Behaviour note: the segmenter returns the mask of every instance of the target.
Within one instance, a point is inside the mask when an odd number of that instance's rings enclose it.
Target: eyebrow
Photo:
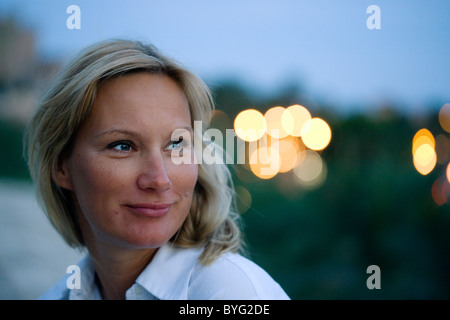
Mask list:
[[[111,134],[122,134],[131,136],[137,138],[135,137],[139,137],[141,134],[138,132],[128,130],[124,129],[116,128],[111,128],[100,132],[101,133],[95,135],[95,138],[99,138],[106,135]],[[189,126],[182,126],[184,127],[176,128],[172,131],[172,132],[177,129],[184,129],[188,130],[192,135],[193,133],[193,129]]]
[[[138,135],[138,133],[131,131],[123,129],[114,128],[110,128],[101,132],[100,133],[95,135],[95,138],[97,138],[110,134],[120,134],[129,135],[135,137],[139,136]]]

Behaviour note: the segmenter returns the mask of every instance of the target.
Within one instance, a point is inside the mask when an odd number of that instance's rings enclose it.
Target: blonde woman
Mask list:
[[[233,209],[234,191],[229,171],[225,165],[198,163],[194,161],[174,161],[174,157],[193,153],[192,137],[172,135],[178,129],[193,135],[193,121],[201,121],[205,128],[211,118],[213,104],[209,90],[201,80],[175,62],[159,53],[155,47],[128,40],[112,40],[95,44],[84,50],[62,72],[41,102],[29,125],[26,133],[29,168],[36,185],[39,199],[51,223],[71,247],[87,249],[87,255],[79,264],[81,272],[81,285],[79,289],[69,289],[65,278],[43,295],[41,299],[290,299],[281,287],[263,270],[239,253],[242,247],[238,216]]]

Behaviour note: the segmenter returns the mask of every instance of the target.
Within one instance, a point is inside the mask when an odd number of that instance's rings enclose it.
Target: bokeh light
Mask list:
[[[268,179],[275,177],[278,173],[286,173],[300,167],[294,175],[296,179],[289,178],[307,187],[317,186],[324,181],[326,174],[326,164],[317,152],[325,149],[330,143],[332,134],[331,129],[326,121],[318,117],[312,118],[308,108],[295,104],[287,108],[280,106],[271,107],[264,114],[254,109],[247,109],[239,113],[234,120],[234,127],[238,139],[245,141],[245,151],[243,146],[238,147],[238,152],[246,152],[245,163],[238,163],[254,174],[257,178]],[[243,173],[245,170],[239,174],[247,180]]]
[[[424,145],[419,146],[415,152],[413,158],[414,165],[417,171],[423,175],[426,175],[431,172],[434,168],[436,164],[437,160],[436,154],[434,149],[431,145],[427,144],[422,144]]]
[[[431,132],[425,128],[418,131],[415,135],[413,139],[412,154],[413,152],[413,162],[416,169],[420,174],[425,175],[429,174],[434,168],[437,162],[437,155],[435,149],[435,139]]]
[[[318,151],[318,150],[322,150],[327,147],[330,142],[331,138],[331,130],[329,126],[323,119],[319,118],[314,118],[307,121],[304,125],[302,129],[302,138],[305,145],[310,149]]]
[[[282,124],[285,131],[292,136],[296,137],[300,137],[302,133],[303,125],[312,118],[310,112],[304,107],[300,105],[292,105],[286,109],[282,116]]]
[[[304,158],[304,150],[305,150],[304,146],[298,138],[292,137],[288,137],[279,141],[278,140],[278,145],[280,157],[280,165],[279,172],[285,173],[291,170],[296,167],[301,163]]]
[[[254,109],[248,109],[239,113],[236,117],[234,123],[234,129],[238,137],[245,141],[256,141],[260,139],[266,132],[266,121],[263,114],[259,111]]]
[[[435,148],[435,139],[432,133],[428,130],[424,128],[424,129],[419,130],[415,135],[413,139],[412,151],[413,155],[414,155],[417,149],[421,146],[425,144],[429,145],[433,148]]]
[[[320,185],[325,180],[326,174],[326,167],[325,163],[321,157],[318,153],[312,150],[306,150],[304,159],[300,165],[294,168],[294,174],[300,184],[304,186],[311,187],[316,187]]]
[[[446,164],[450,159],[450,141],[448,137],[442,134],[438,134],[435,139],[435,149],[437,156],[437,162],[440,164]]]
[[[450,184],[450,162],[447,166],[446,173],[447,180]]]
[[[282,117],[286,109],[280,106],[276,106],[269,109],[264,115],[266,122],[267,130],[267,134],[268,134],[275,138],[281,139],[289,135],[284,128],[286,125],[288,128],[293,125],[293,119],[288,117],[284,117],[284,121],[285,125],[282,125]]]
[[[437,164],[446,165],[445,173],[436,179],[433,184],[431,190],[432,197],[435,203],[440,206],[447,203],[450,193],[450,163],[448,162],[450,158],[450,140],[445,134],[437,134],[436,139],[428,129],[424,128],[421,129],[414,135],[412,147],[413,159],[414,166],[419,173],[423,175],[427,175],[434,169]],[[448,132],[450,132],[450,104],[446,103],[441,109],[439,115],[439,122],[442,128]]]
[[[269,179],[273,177],[278,174],[280,166],[280,156],[278,151],[274,148],[267,146],[263,145],[256,148],[252,152],[249,157],[250,167],[251,171],[258,177],[262,179]]]
[[[439,122],[441,126],[446,132],[450,133],[450,103],[447,103],[443,105],[444,106],[440,109],[439,116]]]
[[[448,202],[448,198],[450,191],[450,185],[446,179],[438,178],[434,181],[434,182],[431,189],[432,198],[437,205],[441,206]]]

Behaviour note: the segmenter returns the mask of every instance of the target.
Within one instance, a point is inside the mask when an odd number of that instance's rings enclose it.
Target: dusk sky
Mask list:
[[[329,103],[344,111],[360,108],[371,108],[384,101],[391,101],[410,111],[422,111],[431,104],[442,105],[450,100],[450,0],[414,0],[410,1],[388,0],[319,0],[315,1],[287,0],[208,1],[204,0],[179,1],[156,1],[134,0],[125,1],[49,0],[1,0],[0,5],[0,17],[14,16],[28,29],[34,30],[37,38],[37,49],[40,56],[68,59],[85,46],[109,38],[128,38],[153,43],[164,53],[180,62],[207,81],[219,80],[226,77],[239,79],[248,86],[265,92],[276,90],[289,81],[296,81],[311,98]],[[80,7],[81,30],[69,30],[65,23],[70,16],[65,9],[74,4]],[[380,29],[369,30],[365,22],[372,16],[366,12],[370,4],[380,7]]]

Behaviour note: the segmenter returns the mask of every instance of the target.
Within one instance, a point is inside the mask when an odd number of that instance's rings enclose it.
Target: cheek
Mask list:
[[[185,164],[177,166],[175,170],[172,180],[173,186],[176,192],[180,193],[184,197],[182,198],[187,198],[191,199],[192,197],[193,191],[196,185],[198,178],[198,165],[194,164]]]
[[[89,189],[97,189],[98,187],[102,187],[103,182],[111,177],[110,171],[108,171],[108,168],[104,166],[93,158],[74,157],[75,162],[71,167],[73,173],[72,175],[74,183],[75,192],[78,193],[84,190]]]
[[[104,197],[113,194],[115,189],[119,189],[126,184],[125,178],[131,176],[121,172],[125,169],[117,165],[113,165],[108,161],[104,161],[99,157],[74,157],[75,161],[71,169],[73,173],[72,177],[74,189],[74,193],[80,205],[84,207],[87,205],[91,207],[101,206],[104,201]]]

